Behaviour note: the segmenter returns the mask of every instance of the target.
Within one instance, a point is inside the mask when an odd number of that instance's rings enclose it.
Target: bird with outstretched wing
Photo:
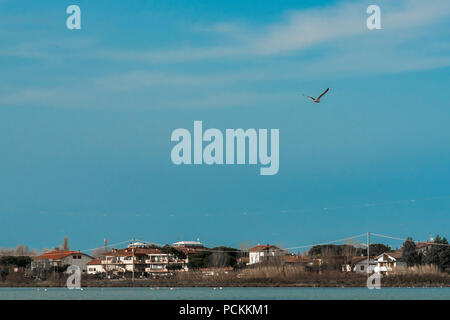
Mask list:
[[[310,99],[314,102],[316,103],[320,103],[320,99],[329,91],[329,88],[327,88],[324,92],[319,95],[317,99],[313,97],[303,94],[303,96],[304,96]]]

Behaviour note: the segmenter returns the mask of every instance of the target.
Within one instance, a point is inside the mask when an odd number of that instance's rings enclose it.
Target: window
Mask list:
[[[360,266],[360,270],[363,271],[364,271],[364,266]]]

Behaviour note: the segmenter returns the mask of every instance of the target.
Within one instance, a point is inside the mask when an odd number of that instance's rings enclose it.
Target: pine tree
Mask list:
[[[409,266],[413,266],[419,264],[421,264],[421,255],[419,255],[416,249],[416,246],[414,242],[411,237],[408,237],[406,241],[403,244],[403,250],[402,257],[405,261],[408,267]]]

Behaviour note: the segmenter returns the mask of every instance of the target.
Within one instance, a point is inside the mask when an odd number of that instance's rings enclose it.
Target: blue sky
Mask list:
[[[74,250],[100,246],[106,236],[112,244],[132,237],[162,243],[199,238],[208,245],[271,242],[291,247],[347,237],[367,231],[422,240],[438,233],[449,236],[450,185],[449,111],[450,57],[450,2],[443,0],[421,1],[243,1],[55,1],[37,2],[0,0],[0,247],[13,247],[20,242],[33,248],[53,247],[67,235]],[[192,129],[194,119],[203,121],[205,128],[280,128],[280,172],[274,176],[259,176],[259,166],[174,166],[170,160],[171,132],[178,127]],[[366,6],[375,3],[381,6],[382,31],[366,29]],[[82,12],[82,30],[66,29],[66,6],[78,3]],[[302,92],[315,96],[328,86],[332,89],[318,106],[301,97]]]

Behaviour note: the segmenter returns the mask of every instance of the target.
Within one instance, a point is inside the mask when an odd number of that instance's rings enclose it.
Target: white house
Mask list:
[[[377,267],[377,261],[374,259],[370,258],[369,262],[369,266],[367,266],[367,257],[360,256],[351,258],[349,262],[342,265],[342,271],[347,272],[368,273],[373,273],[375,270],[376,265]],[[366,271],[369,270],[368,272]]]
[[[94,259],[87,263],[87,274],[96,274],[103,273],[105,272],[105,268],[103,267],[101,259]]]
[[[60,251],[56,250],[54,251],[50,251],[36,257],[32,264],[32,268],[39,265],[43,265],[51,267],[62,267],[66,265],[70,266],[73,265],[80,267],[83,273],[87,271],[87,263],[94,259],[94,258],[84,253],[77,251],[62,250]]]
[[[275,246],[271,245],[258,245],[249,249],[249,261],[248,265],[250,265],[267,261],[283,255],[283,250]]]
[[[380,255],[376,258],[377,262],[377,266],[375,270],[375,272],[383,274],[388,274],[388,273],[393,271],[394,269],[398,267],[403,267],[407,264],[403,261],[402,256],[402,252],[403,251],[399,250],[397,251],[384,253]]]
[[[377,261],[376,260],[371,258],[367,262],[367,257],[360,257],[360,259],[356,260],[353,265],[353,271],[359,273],[373,273],[377,265]]]
[[[202,249],[206,247],[200,242],[198,241],[180,241],[172,244],[173,247],[189,248],[198,249]]]

